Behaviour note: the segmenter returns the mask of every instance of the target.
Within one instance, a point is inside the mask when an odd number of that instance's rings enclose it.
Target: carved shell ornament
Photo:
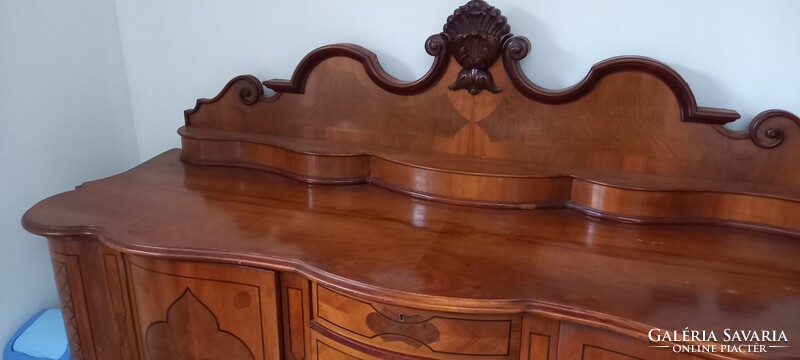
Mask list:
[[[473,0],[455,10],[453,15],[449,16],[442,33],[448,40],[452,53],[456,60],[463,68],[458,75],[456,81],[448,88],[452,90],[465,89],[474,95],[485,89],[498,94],[502,89],[495,85],[493,78],[488,70],[497,60],[501,54],[504,42],[512,37],[506,17],[501,15],[501,11],[483,1]]]

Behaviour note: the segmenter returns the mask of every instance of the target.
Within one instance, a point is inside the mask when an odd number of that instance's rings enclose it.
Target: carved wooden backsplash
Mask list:
[[[735,110],[700,107],[687,83],[670,66],[653,59],[633,56],[612,58],[595,64],[578,84],[558,92],[538,86],[524,74],[519,63],[530,53],[531,45],[525,37],[513,36],[507,20],[497,9],[482,1],[470,1],[450,15],[441,33],[429,37],[424,48],[434,58],[430,70],[417,81],[401,82],[384,71],[373,53],[357,45],[339,44],[315,49],[301,61],[290,80],[260,81],[249,74],[232,79],[215,99],[199,99],[194,109],[185,111],[186,125],[178,131],[183,138],[183,160],[198,164],[243,166],[277,172],[306,182],[335,184],[368,182],[414,196],[454,203],[503,207],[572,207],[597,215],[637,221],[723,221],[744,224],[761,224],[769,217],[770,227],[800,229],[800,223],[772,213],[800,210],[800,119],[784,110],[766,110],[754,118],[746,131],[732,131],[721,126],[740,117]],[[609,197],[636,203],[619,210],[606,204]],[[714,197],[713,206],[699,200],[706,196]],[[266,97],[264,86],[278,92]],[[658,207],[664,201],[672,201],[676,206]],[[718,209],[737,209],[722,216]]]

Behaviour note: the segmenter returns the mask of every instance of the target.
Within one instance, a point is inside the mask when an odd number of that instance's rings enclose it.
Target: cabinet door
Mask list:
[[[226,360],[276,360],[280,357],[276,286],[276,274],[269,271],[215,264],[160,260],[133,256],[128,258],[130,289],[133,299],[139,340],[146,359],[157,360],[189,359]]]
[[[697,357],[687,354],[677,354],[668,349],[650,347],[651,343],[602,330],[586,327],[565,322],[561,322],[558,350],[558,360],[694,360],[702,360]]]

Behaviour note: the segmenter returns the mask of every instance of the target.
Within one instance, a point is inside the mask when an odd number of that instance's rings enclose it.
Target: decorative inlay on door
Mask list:
[[[79,265],[76,256],[65,255],[51,252],[52,263],[57,287],[62,306],[62,310],[69,344],[74,360],[85,360],[82,340],[80,336],[79,330],[81,319],[78,319],[78,314],[75,307],[76,302],[73,298],[72,288],[70,285],[71,280],[79,283],[82,289],[83,286],[79,271]],[[85,304],[82,293],[77,294],[80,299],[77,304]],[[71,275],[79,277],[77,279],[70,279]]]
[[[218,360],[237,359],[254,359],[253,355],[241,339],[234,335],[219,328],[219,323],[213,312],[194,295],[191,290],[187,287],[183,294],[169,307],[166,316],[167,320],[155,322],[148,327],[146,335],[146,345],[148,353],[153,360],[170,360],[182,358]]]
[[[275,272],[211,264],[158,260],[140,257],[128,258],[131,292],[137,318],[140,343],[147,359],[154,360],[188,359],[229,360],[278,360],[280,355]]]

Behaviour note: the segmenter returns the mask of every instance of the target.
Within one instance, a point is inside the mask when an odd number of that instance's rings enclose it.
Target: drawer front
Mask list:
[[[311,330],[311,355],[310,359],[315,360],[385,360],[389,359],[396,360],[407,360],[400,357],[387,353],[382,353],[374,351],[361,351],[365,348],[357,346],[349,346],[339,342],[330,337],[337,338],[342,342],[343,338],[346,344],[347,338],[342,337],[323,328],[315,330]],[[373,355],[367,353],[369,352]]]
[[[389,305],[365,300],[337,292],[323,286],[316,285],[314,289],[316,322],[339,334],[373,346],[404,354],[441,359],[462,356],[471,358],[496,359],[518,358],[521,317],[514,315],[476,315],[433,312]]]

